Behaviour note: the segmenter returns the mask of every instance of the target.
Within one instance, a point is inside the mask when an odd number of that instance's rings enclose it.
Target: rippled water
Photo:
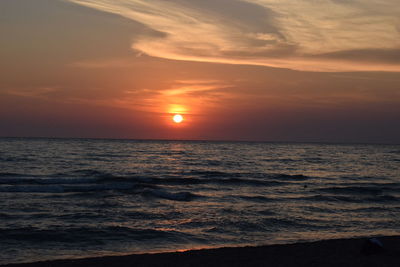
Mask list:
[[[8,263],[65,258],[210,247],[282,243],[342,237],[400,234],[400,145],[349,145],[270,143],[164,141],[56,139],[0,139],[0,263]]]

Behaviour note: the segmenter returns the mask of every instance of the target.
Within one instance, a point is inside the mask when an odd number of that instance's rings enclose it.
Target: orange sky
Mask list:
[[[322,1],[318,2],[258,0],[251,1],[225,0],[184,1],[98,0],[1,0],[0,5],[0,35],[2,47],[0,57],[0,136],[101,137],[114,138],[297,141],[362,142],[400,142],[400,36],[399,5],[394,1]],[[185,120],[180,124],[173,123],[171,117],[177,113],[184,114]]]

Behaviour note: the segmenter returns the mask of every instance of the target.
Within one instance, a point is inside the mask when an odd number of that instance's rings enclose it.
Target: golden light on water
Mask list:
[[[184,119],[182,115],[178,114],[177,114],[172,117],[174,118],[172,118],[175,123],[181,123]]]

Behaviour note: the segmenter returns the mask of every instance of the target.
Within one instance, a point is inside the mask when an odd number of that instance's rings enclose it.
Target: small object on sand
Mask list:
[[[375,238],[370,238],[372,239],[368,239],[364,244],[361,250],[361,253],[365,255],[369,255],[381,253],[384,251],[384,247],[382,242],[379,239]]]

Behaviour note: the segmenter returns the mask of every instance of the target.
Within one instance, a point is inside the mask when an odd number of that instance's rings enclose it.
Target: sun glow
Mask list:
[[[183,116],[179,114],[177,114],[172,117],[174,118],[172,118],[175,123],[181,123],[183,120]]]

